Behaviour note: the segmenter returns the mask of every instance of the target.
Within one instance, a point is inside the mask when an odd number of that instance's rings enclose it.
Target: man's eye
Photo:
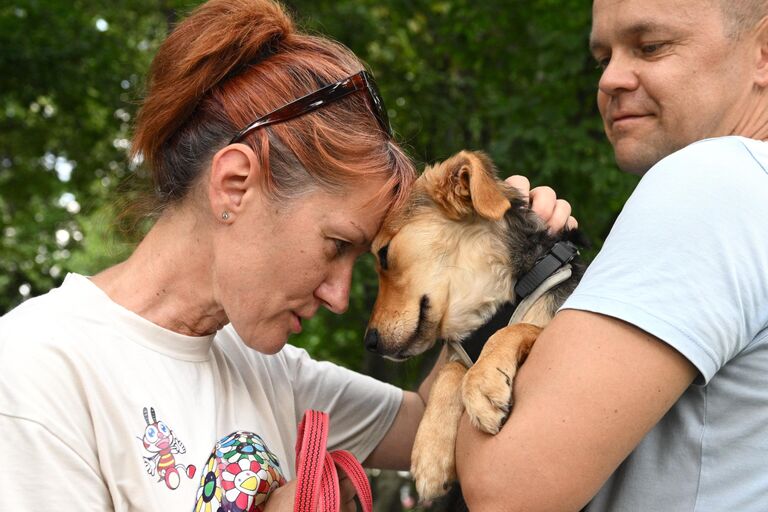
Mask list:
[[[381,248],[378,252],[378,257],[380,265],[382,270],[387,270],[388,266],[388,259],[387,261],[389,243]]]
[[[599,69],[605,70],[608,66],[610,62],[610,56],[602,57],[603,56],[599,57],[595,56],[596,67]]]
[[[663,43],[650,43],[641,45],[640,50],[643,55],[647,56],[651,56],[657,53],[664,48],[665,44]]]

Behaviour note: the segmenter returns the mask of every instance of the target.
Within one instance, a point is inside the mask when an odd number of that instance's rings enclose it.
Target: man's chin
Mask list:
[[[641,176],[643,175],[660,161],[685,145],[674,145],[667,141],[655,140],[650,136],[643,139],[626,136],[611,141],[614,148],[614,154],[617,165],[622,171]]]
[[[654,152],[646,151],[640,151],[636,150],[630,151],[618,146],[615,149],[615,160],[619,168],[624,172],[640,176],[644,175],[651,168],[666,155],[660,156]]]

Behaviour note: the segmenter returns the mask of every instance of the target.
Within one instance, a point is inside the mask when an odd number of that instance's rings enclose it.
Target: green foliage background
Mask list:
[[[286,3],[304,27],[333,37],[348,45],[367,62],[376,76],[400,139],[419,164],[443,159],[462,148],[483,149],[493,157],[503,175],[526,174],[534,185],[549,184],[572,203],[581,226],[597,249],[636,180],[617,171],[604,136],[594,100],[598,73],[587,51],[591,2],[570,0],[293,0]],[[0,313],[59,284],[68,270],[90,275],[127,256],[133,245],[115,229],[117,217],[127,198],[119,184],[135,174],[126,157],[132,122],[143,92],[143,77],[157,46],[175,21],[199,2],[187,0],[11,0],[0,5]],[[367,355],[362,348],[362,334],[376,289],[371,257],[364,258],[356,270],[349,312],[342,317],[320,313],[294,341],[319,358],[329,359],[403,386],[414,386],[428,365],[423,359],[398,366]]]

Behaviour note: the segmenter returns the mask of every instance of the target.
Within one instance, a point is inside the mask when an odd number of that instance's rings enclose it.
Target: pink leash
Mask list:
[[[296,448],[297,485],[294,508],[294,512],[338,512],[340,508],[339,480],[337,466],[346,474],[355,488],[364,512],[372,512],[372,493],[366,474],[357,459],[348,451],[340,450],[328,453],[326,447],[329,424],[328,414],[319,411],[307,410],[298,428]]]

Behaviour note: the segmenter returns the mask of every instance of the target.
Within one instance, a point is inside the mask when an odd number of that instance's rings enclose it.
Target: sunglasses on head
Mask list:
[[[231,139],[230,144],[236,143],[252,132],[263,127],[287,121],[307,114],[330,104],[358,91],[366,91],[371,109],[383,132],[392,137],[392,132],[386,109],[384,105],[373,77],[364,70],[339,81],[323,87],[289,103],[257,119],[244,128]]]

